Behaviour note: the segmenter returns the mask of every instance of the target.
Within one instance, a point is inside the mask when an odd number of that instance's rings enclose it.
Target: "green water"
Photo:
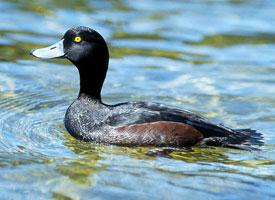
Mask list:
[[[111,1],[73,0],[39,0],[35,1],[13,0],[8,1],[0,0],[0,171],[0,199],[171,199],[275,199],[275,30],[275,0],[173,0],[169,1],[159,0],[115,0]],[[70,136],[64,128],[63,119],[66,109],[78,94],[78,72],[69,62],[59,60],[43,61],[32,58],[28,52],[32,49],[52,44],[60,39],[67,29],[78,24],[91,27],[100,32],[108,42],[111,52],[110,67],[103,91],[103,100],[108,103],[136,100],[153,101],[191,110],[234,128],[252,128],[261,131],[265,138],[265,144],[260,151],[250,152],[221,148],[207,149],[194,148],[194,152],[174,152],[170,158],[145,156],[144,152],[149,148],[130,148],[89,144],[78,141]]]

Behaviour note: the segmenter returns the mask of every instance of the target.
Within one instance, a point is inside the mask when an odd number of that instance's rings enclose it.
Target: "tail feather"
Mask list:
[[[234,131],[236,136],[237,134],[239,138],[240,137],[241,140],[236,142],[239,144],[248,145],[260,145],[260,146],[264,144],[263,139],[264,139],[261,133],[257,132],[256,130],[250,129],[235,129]]]
[[[247,149],[249,147],[251,147],[250,150],[254,149],[250,146],[256,145],[260,146],[264,144],[262,134],[252,129],[232,129],[223,125],[224,124],[215,124],[203,118],[199,118],[196,116],[192,118],[191,119],[189,115],[184,121],[185,123],[194,127],[202,133],[203,133],[204,137],[203,141],[200,143],[213,146],[225,146],[233,148],[243,149]]]
[[[227,132],[226,136],[220,137],[221,136],[208,137],[202,140],[200,144],[201,145],[220,146],[237,149],[245,150],[250,151],[259,150],[256,146],[260,146],[264,144],[262,134],[254,130],[250,129],[235,129],[225,132],[226,134]]]

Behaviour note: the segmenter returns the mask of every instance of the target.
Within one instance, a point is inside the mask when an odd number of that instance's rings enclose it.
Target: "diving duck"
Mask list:
[[[216,124],[201,116],[185,110],[168,107],[162,104],[145,102],[127,102],[114,105],[108,105],[103,102],[101,96],[101,90],[107,73],[109,60],[109,53],[107,45],[104,39],[99,33],[92,29],[87,27],[76,27],[68,30],[59,42],[48,47],[31,51],[32,55],[41,59],[60,58],[65,58],[72,62],[78,70],[80,78],[80,89],[77,99],[71,104],[67,110],[64,121],[67,131],[74,137],[81,140],[98,143],[126,146],[149,146],[179,148],[184,148],[194,146],[218,146],[249,150],[254,149],[252,145],[262,145],[262,135],[254,130],[248,129],[235,129],[229,128],[221,124]]]

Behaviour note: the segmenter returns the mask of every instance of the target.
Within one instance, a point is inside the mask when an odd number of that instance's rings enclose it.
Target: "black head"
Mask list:
[[[105,78],[108,66],[109,56],[107,44],[103,38],[99,33],[92,29],[85,27],[80,26],[80,27],[71,28],[66,32],[60,41],[48,47],[40,49],[34,50],[30,53],[34,56],[42,59],[59,58],[66,58],[72,62],[78,69],[80,74],[80,93],[82,92],[87,94],[88,93],[93,96],[100,96],[100,92]]]
[[[99,33],[92,29],[85,27],[75,27],[77,28],[72,28],[65,33],[63,37],[63,41],[65,57],[69,59],[72,62],[77,65],[82,63],[90,61],[91,58],[99,59],[98,56],[101,57],[109,58],[107,45],[106,44],[105,40],[103,38]]]
[[[109,58],[108,49],[105,41],[103,37],[99,33],[92,29],[87,27],[79,26],[80,27],[75,27],[68,30],[64,35],[60,41],[48,47],[40,49],[34,50],[30,53],[35,56],[42,59],[59,58],[66,58],[75,64],[81,64],[91,60],[91,58],[97,58],[97,56],[104,57],[108,59]]]

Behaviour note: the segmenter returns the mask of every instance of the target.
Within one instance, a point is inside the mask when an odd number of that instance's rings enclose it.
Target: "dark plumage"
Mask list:
[[[49,58],[60,57],[69,59],[78,69],[80,76],[80,89],[78,97],[70,106],[66,112],[65,121],[65,126],[70,134],[78,139],[100,143],[130,146],[148,146],[189,147],[195,145],[202,145],[221,146],[244,149],[253,149],[250,145],[262,145],[262,135],[253,130],[249,129],[236,130],[228,128],[222,125],[212,123],[208,120],[198,115],[184,110],[169,108],[163,105],[155,103],[137,102],[130,102],[113,105],[107,105],[101,102],[101,90],[106,74],[108,67],[109,55],[106,43],[100,34],[90,28],[84,27],[77,27],[67,31],[61,41],[47,48],[39,49],[31,52],[34,56],[42,58]]]

